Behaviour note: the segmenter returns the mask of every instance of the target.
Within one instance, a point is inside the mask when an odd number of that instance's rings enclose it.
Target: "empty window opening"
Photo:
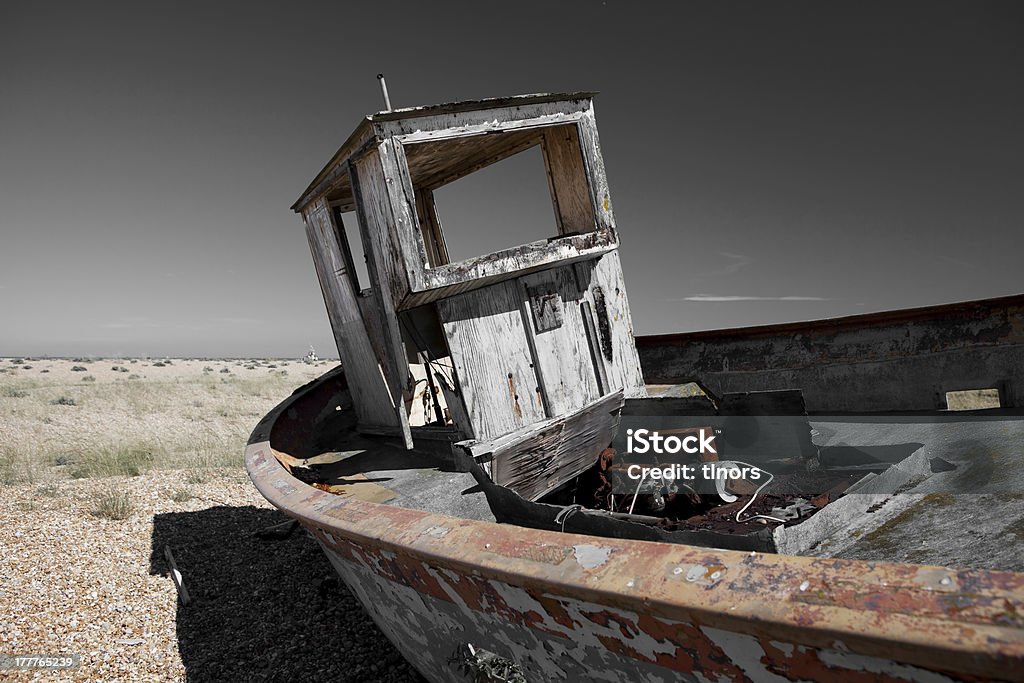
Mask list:
[[[491,165],[434,191],[435,210],[442,228],[449,262],[459,261],[551,237],[557,233],[541,150],[538,145]]]
[[[354,211],[344,212],[336,208],[334,212],[335,223],[338,241],[349,267],[352,284],[357,293],[371,289],[370,278],[359,227],[356,215]]]
[[[998,388],[993,388],[963,390],[945,392],[947,409],[953,411],[989,409],[1001,407]]]
[[[435,267],[565,235],[594,231],[596,227],[589,183],[577,125],[568,124],[540,129],[529,129],[410,144],[405,149],[428,267]]]

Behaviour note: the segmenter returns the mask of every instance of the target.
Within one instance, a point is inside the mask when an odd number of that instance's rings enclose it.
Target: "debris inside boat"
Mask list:
[[[495,652],[537,680],[625,679],[654,680],[670,671],[732,679],[777,676],[818,679],[855,670],[901,681],[925,676],[1017,678],[1024,658],[1024,582],[1020,524],[1024,516],[1024,420],[1024,296],[736,330],[635,338],[608,183],[601,155],[591,92],[523,96],[385,111],[365,118],[291,208],[301,213],[342,365],[299,390],[259,423],[246,450],[247,469],[263,495],[314,534],[338,572],[396,644],[431,681],[454,676],[437,648]],[[539,151],[554,211],[550,237],[469,258],[452,259],[456,245],[442,227],[434,192],[465,177],[530,149]],[[952,411],[959,392],[986,391],[990,407]],[[954,591],[955,614],[932,606],[934,590]]]

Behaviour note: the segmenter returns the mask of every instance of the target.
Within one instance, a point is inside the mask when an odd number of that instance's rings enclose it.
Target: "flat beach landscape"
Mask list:
[[[0,577],[0,652],[82,657],[78,667],[56,672],[4,672],[15,680],[111,680],[137,681],[280,680],[284,672],[293,680],[418,680],[416,673],[387,642],[336,576],[317,545],[300,529],[283,538],[260,533],[287,520],[261,497],[245,474],[241,453],[250,431],[261,417],[298,387],[333,367],[338,361],[223,359],[50,359],[0,358]],[[170,548],[191,600],[182,606],[164,553]]]

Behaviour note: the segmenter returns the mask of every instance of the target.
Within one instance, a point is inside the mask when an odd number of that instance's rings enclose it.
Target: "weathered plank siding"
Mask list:
[[[433,194],[431,190],[424,189],[415,191],[417,214],[420,225],[421,234],[426,250],[428,267],[433,267],[447,263],[449,259],[446,242],[441,227],[441,223],[437,213]]]
[[[483,440],[491,439],[542,419],[546,416],[522,317],[520,287],[514,282],[507,282],[440,301],[438,307],[443,329],[449,346],[458,384],[471,424],[470,437]]]
[[[354,406],[360,427],[376,431],[399,430],[400,426],[394,403],[369,337],[338,238],[327,202],[321,199],[312,204],[304,214],[308,240],[341,360],[352,392]]]
[[[401,257],[396,252],[393,240],[389,239],[395,219],[387,191],[387,183],[379,154],[369,154],[350,166],[350,176],[356,199],[357,215],[360,221],[365,253],[380,323],[379,328],[384,346],[378,350],[385,358],[383,365],[384,373],[395,399],[395,408],[402,436],[407,447],[411,448],[413,444],[403,397],[408,385],[409,370],[392,297],[395,291],[402,289]]]
[[[507,487],[528,500],[536,500],[577,476],[594,464],[600,454],[614,438],[618,427],[620,410],[624,400],[621,392],[616,392],[582,406],[579,410],[542,421],[488,443],[475,442],[456,444],[472,458],[490,464],[490,476],[494,483]]]
[[[533,342],[536,369],[540,378],[549,416],[564,415],[576,411],[600,396],[595,368],[592,361],[583,318],[579,305],[584,295],[579,291],[572,266],[545,271],[520,278],[523,316],[527,332]],[[549,330],[538,332],[535,325],[530,293],[551,293],[556,296],[562,308],[562,325]]]
[[[419,283],[414,285],[414,290],[402,303],[402,308],[410,308],[555,266],[598,257],[617,248],[609,231],[597,231],[547,240],[538,241],[493,253],[425,270]]]
[[[599,344],[602,352],[600,356],[608,385],[605,392],[622,390],[627,398],[637,398],[646,396],[646,386],[633,336],[633,325],[618,251],[614,251],[602,256],[599,260],[581,262],[575,266],[579,279],[586,287],[584,295],[592,310]],[[602,330],[602,317],[606,317],[608,328],[607,332]],[[610,336],[610,349],[604,349],[606,341]]]

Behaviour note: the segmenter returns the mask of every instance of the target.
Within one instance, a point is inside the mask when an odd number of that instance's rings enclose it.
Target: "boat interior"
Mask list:
[[[439,452],[433,442],[408,450],[394,437],[359,434],[355,429],[342,369],[337,369],[288,401],[289,420],[282,413],[267,433],[277,457],[297,479],[334,494],[456,517],[595,535],[675,542],[729,549],[1019,571],[1024,568],[1020,551],[1024,468],[1014,453],[1024,434],[1024,423],[1018,414],[992,409],[959,412],[864,416],[811,416],[808,421],[822,467],[810,490],[774,492],[770,486],[761,494],[765,503],[751,508],[752,513],[792,508],[787,520],[737,520],[736,512],[751,498],[742,495],[731,503],[711,495],[689,508],[701,511],[676,520],[663,511],[630,514],[626,511],[639,501],[649,506],[653,494],[627,495],[609,508],[579,506],[583,489],[576,479],[533,502],[495,483],[474,463]],[[597,463],[577,479],[592,482],[599,468]]]

